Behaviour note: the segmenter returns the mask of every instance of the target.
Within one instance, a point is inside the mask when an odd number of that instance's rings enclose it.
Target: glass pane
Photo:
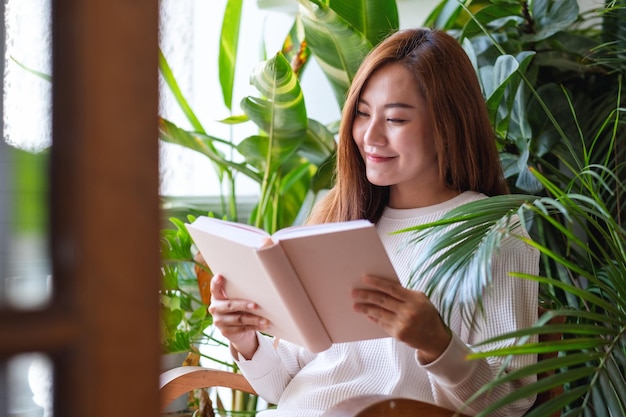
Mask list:
[[[47,304],[50,298],[50,266],[47,247],[47,173],[48,151],[51,141],[51,84],[49,76],[51,72],[50,35],[50,0],[9,0],[4,3],[4,44],[5,50],[3,78],[2,125],[3,136],[0,142],[0,307],[24,310],[41,308]]]
[[[4,376],[8,382],[7,387],[8,407],[5,414],[9,417],[52,417],[52,386],[53,370],[52,363],[47,356],[37,353],[29,353],[12,357],[3,367],[6,371]],[[0,415],[3,415],[1,410]]]
[[[46,305],[50,297],[50,264],[47,251],[47,228],[46,171],[47,153],[32,153],[1,144],[0,150],[0,236],[0,307],[19,309],[36,309]]]

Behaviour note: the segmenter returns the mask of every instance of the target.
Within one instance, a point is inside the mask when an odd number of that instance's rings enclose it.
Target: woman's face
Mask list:
[[[393,63],[380,68],[372,74],[362,89],[352,130],[354,140],[365,163],[367,179],[373,184],[380,186],[390,186],[390,207],[401,208],[414,207],[430,203],[422,201],[424,197],[438,192],[443,182],[439,176],[438,161],[432,134],[431,116],[422,97],[418,92],[418,86],[414,77],[402,64]]]

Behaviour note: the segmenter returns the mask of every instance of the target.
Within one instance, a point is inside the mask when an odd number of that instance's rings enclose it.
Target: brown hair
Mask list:
[[[372,185],[366,178],[365,166],[352,135],[352,128],[358,102],[364,84],[375,71],[388,64],[398,62],[403,64],[416,78],[420,91],[433,118],[433,134],[439,162],[439,171],[449,187],[460,192],[471,190],[490,196],[509,193],[503,173],[485,103],[475,71],[467,55],[456,39],[441,30],[417,29],[406,29],[392,34],[371,51],[362,63],[351,85],[343,108],[338,143],[335,185],[329,192],[314,208],[309,219],[309,223],[317,223],[364,219],[376,222],[380,217],[389,197],[389,187]]]

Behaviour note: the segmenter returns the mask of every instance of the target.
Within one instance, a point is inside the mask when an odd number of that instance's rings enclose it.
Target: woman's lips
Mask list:
[[[386,156],[366,153],[366,157],[368,161],[377,162],[386,162],[396,157],[393,156]]]

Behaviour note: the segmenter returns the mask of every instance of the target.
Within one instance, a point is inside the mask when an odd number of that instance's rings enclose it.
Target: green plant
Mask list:
[[[160,66],[161,73],[192,127],[184,129],[163,118],[159,120],[160,138],[164,141],[181,145],[205,155],[222,177],[229,182],[228,191],[220,194],[226,202],[214,215],[238,221],[236,195],[233,179],[237,174],[244,175],[259,183],[259,198],[249,221],[271,233],[280,228],[292,225],[298,218],[298,214],[309,210],[305,203],[312,200],[318,192],[330,186],[335,146],[333,129],[307,117],[306,108],[298,77],[302,74],[310,57],[314,56],[320,61],[335,91],[335,98],[340,104],[361,60],[370,49],[388,33],[398,29],[398,19],[395,1],[358,1],[336,0],[331,2],[300,0],[301,8],[280,52],[260,64],[250,77],[250,81],[259,91],[260,97],[245,97],[240,104],[243,114],[227,118],[224,123],[255,123],[260,133],[238,141],[219,138],[208,134],[182,94],[165,57],[161,53]],[[236,57],[237,36],[223,28],[219,56]],[[225,12],[224,21],[235,27],[241,13],[241,2],[231,1]],[[220,61],[220,74],[233,73],[237,58]],[[222,93],[228,105],[232,99],[232,79],[222,82]],[[175,233],[163,230],[170,235],[182,236],[185,232],[178,224]],[[186,251],[178,261],[192,262],[191,253]]]
[[[221,207],[210,214],[236,221],[247,221],[272,233],[277,230],[300,221],[302,215],[307,213],[317,194],[331,185],[334,160],[336,123],[325,125],[308,117],[299,79],[313,56],[319,61],[335,93],[328,100],[336,100],[341,107],[346,92],[362,59],[384,36],[398,29],[398,14],[395,0],[332,0],[299,0],[300,9],[280,51],[260,63],[249,78],[260,94],[243,98],[240,103],[242,114],[237,114],[232,102],[233,77],[237,64],[237,46],[239,25],[243,4],[242,0],[229,0],[224,13],[219,56],[220,84],[225,104],[231,111],[231,116],[221,122],[228,124],[253,123],[259,132],[246,138],[220,138],[207,132],[182,93],[165,56],[161,52],[159,67],[162,76],[191,127],[183,128],[164,118],[159,118],[159,134],[161,140],[183,146],[205,155],[214,168],[223,185],[220,189]],[[206,310],[207,299],[199,294],[194,269],[207,267],[194,258],[193,243],[182,222],[194,215],[204,214],[201,209],[176,207],[175,211],[165,211],[171,222],[162,228],[162,318],[164,333],[163,347],[166,352],[193,350],[195,344],[219,342],[212,337],[211,319]],[[259,196],[249,218],[240,217],[235,177],[242,174],[259,185]],[[254,408],[254,400],[250,404],[232,406],[238,410]]]
[[[626,414],[626,247],[626,231],[623,227],[626,159],[626,133],[622,87],[626,61],[624,2],[610,1],[604,7],[579,17],[577,2],[540,0],[531,2],[504,1],[442,2],[429,21],[456,33],[474,61],[483,86],[504,165],[514,193],[468,204],[451,212],[438,222],[402,231],[418,241],[427,234],[440,243],[420,256],[431,257],[439,272],[429,284],[429,291],[446,284],[444,311],[463,295],[472,294],[474,299],[480,299],[484,282],[489,280],[487,263],[503,238],[509,236],[523,239],[541,252],[541,267],[539,276],[517,276],[539,282],[542,301],[551,311],[531,328],[503,335],[501,339],[517,338],[520,344],[512,348],[478,353],[474,356],[530,354],[558,351],[558,357],[501,377],[484,387],[482,393],[503,381],[550,370],[556,371],[554,375],[504,398],[479,415],[486,415],[503,404],[562,384],[566,392],[531,412],[529,416],[543,416],[562,409],[566,416],[604,416]],[[562,331],[563,341],[543,344],[529,342],[534,335]],[[544,325],[555,314],[567,319],[563,325]],[[521,224],[531,232],[532,240],[522,238],[515,230]]]
[[[192,252],[192,241],[182,221],[174,218],[170,220],[175,228],[161,230],[161,237],[162,280],[161,291],[162,345],[163,350],[168,353],[199,352],[197,346],[211,340],[217,343],[221,343],[206,332],[212,323],[211,317],[207,310],[206,304],[198,290]],[[219,361],[213,357],[209,359]]]
[[[294,223],[302,212],[306,213],[310,207],[303,204],[312,201],[318,192],[330,186],[335,145],[334,126],[326,126],[308,117],[298,79],[312,55],[321,62],[340,104],[362,58],[384,35],[398,28],[396,1],[367,1],[351,2],[344,0],[331,2],[300,0],[301,9],[284,43],[282,50],[268,60],[261,62],[249,80],[259,91],[261,97],[245,97],[239,105],[244,114],[230,117],[222,122],[232,124],[253,122],[258,128],[260,133],[238,141],[214,137],[207,133],[181,93],[165,57],[161,54],[160,67],[163,76],[192,127],[191,130],[181,128],[166,119],[160,118],[160,136],[162,140],[187,147],[207,156],[218,172],[229,184],[224,206],[220,214],[238,222],[236,198],[233,177],[241,173],[259,184],[260,194],[258,203],[249,221],[271,232]],[[230,35],[227,43],[223,35],[220,47],[220,56],[236,56],[236,36]],[[233,73],[236,60],[220,61],[220,74]],[[222,92],[228,104],[232,98],[232,84],[222,83]],[[239,19],[240,10],[230,15],[231,8],[227,7],[224,23]]]

